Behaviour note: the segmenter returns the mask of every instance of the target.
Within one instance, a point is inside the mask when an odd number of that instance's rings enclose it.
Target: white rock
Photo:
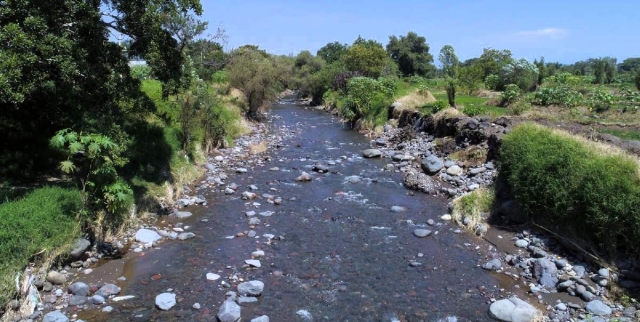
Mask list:
[[[174,306],[176,305],[176,298],[175,294],[171,293],[163,293],[156,296],[155,303],[158,308],[162,310],[169,310]]]
[[[250,322],[268,322],[270,321],[268,316],[264,315],[263,316],[257,317],[251,320]]]
[[[251,259],[249,260],[245,260],[245,263],[251,266],[259,268],[261,267],[261,263],[260,260],[257,260]]]
[[[198,303],[194,303],[192,307],[194,309],[199,310],[201,307],[202,306]]]
[[[257,250],[257,251],[252,252],[252,257],[258,258],[263,257],[265,256],[265,252],[261,250]]]
[[[217,274],[213,273],[207,273],[206,276],[207,280],[214,281],[219,280],[221,276]]]
[[[443,220],[450,221],[452,218],[450,214],[446,214],[440,217]]]
[[[143,243],[152,243],[157,241],[161,239],[162,237],[156,232],[152,230],[146,229],[139,229],[134,236],[136,241]]]
[[[177,212],[176,215],[177,218],[187,218],[192,216],[192,213],[190,212]]]
[[[225,301],[220,307],[219,311],[217,316],[220,322],[235,322],[239,320],[241,316],[241,309],[239,305],[232,301]]]
[[[132,299],[136,297],[133,295],[125,295],[127,296],[122,296],[114,297],[112,300],[112,301],[117,302]]]

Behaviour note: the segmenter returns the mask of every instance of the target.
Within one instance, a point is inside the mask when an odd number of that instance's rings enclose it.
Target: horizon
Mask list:
[[[635,30],[631,15],[619,14],[640,11],[640,3],[612,0],[605,5],[592,0],[584,1],[577,5],[544,0],[531,5],[524,3],[509,3],[505,1],[481,1],[449,4],[433,2],[425,3],[414,0],[405,1],[401,4],[381,0],[344,2],[332,0],[319,4],[295,0],[283,0],[264,2],[253,0],[244,1],[240,3],[228,0],[203,3],[204,13],[200,19],[209,22],[209,27],[205,34],[214,34],[218,27],[225,29],[229,41],[224,44],[226,51],[248,44],[256,45],[272,54],[281,55],[295,55],[304,50],[308,50],[315,55],[317,50],[328,43],[336,41],[350,45],[359,36],[377,41],[386,46],[390,35],[402,36],[412,31],[426,38],[435,59],[441,47],[448,44],[453,46],[461,61],[480,56],[484,48],[505,49],[511,50],[515,58],[525,58],[530,61],[544,57],[547,62],[573,63],[599,57],[614,57],[620,62],[627,58],[640,56],[640,44],[633,42]],[[434,14],[421,14],[430,11]]]

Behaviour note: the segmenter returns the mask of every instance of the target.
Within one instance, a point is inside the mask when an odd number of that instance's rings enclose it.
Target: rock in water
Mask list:
[[[601,301],[599,300],[593,300],[586,305],[586,308],[588,312],[599,316],[604,316],[612,314],[612,309]]]
[[[535,261],[533,267],[534,277],[539,280],[539,283],[544,286],[550,288],[555,288],[558,281],[558,272],[557,268],[555,264],[549,260],[545,259],[540,259]]]
[[[263,316],[257,317],[251,320],[250,322],[268,322],[270,321],[268,316],[264,315]]]
[[[410,189],[430,194],[436,193],[439,189],[440,185],[429,176],[424,173],[418,173],[410,172],[405,175],[403,182],[404,186]]]
[[[183,218],[187,218],[192,216],[192,213],[190,212],[176,212],[176,217],[181,219]]]
[[[515,297],[510,298],[497,301],[491,304],[489,311],[491,317],[500,321],[513,322],[532,322],[540,313],[531,305]]]
[[[377,158],[382,156],[382,152],[380,150],[376,149],[367,149],[362,152],[363,157],[368,158]]]
[[[43,319],[43,322],[70,322],[69,318],[64,315],[61,311],[53,311],[46,314]]]
[[[296,181],[301,182],[307,182],[312,181],[312,177],[307,173],[306,172],[302,172],[302,173],[298,178],[297,176]]]
[[[152,243],[157,241],[161,239],[161,236],[156,232],[152,230],[146,229],[141,229],[136,232],[135,237],[136,241],[140,242],[141,243]]]
[[[264,283],[260,281],[254,280],[253,281],[249,281],[247,282],[241,283],[237,286],[237,290],[240,295],[243,296],[260,296],[264,288]]]
[[[176,305],[176,298],[175,294],[169,293],[163,293],[156,296],[155,303],[158,308],[165,311],[170,309]]]
[[[107,284],[103,286],[94,294],[107,298],[112,295],[117,295],[121,290],[119,287],[113,284]]]
[[[500,260],[498,259],[494,259],[482,265],[482,268],[486,270],[499,270],[502,266],[502,264]]]
[[[423,229],[415,229],[414,231],[414,235],[417,237],[421,238],[426,237],[432,234],[432,232],[431,230]]]
[[[234,322],[239,320],[241,316],[241,307],[233,301],[225,301],[220,307],[219,311],[217,316],[220,322]]]
[[[439,172],[444,166],[444,164],[442,160],[436,156],[435,155],[431,155],[422,161],[421,166],[422,170],[426,173],[430,175],[433,175]]]
[[[72,250],[70,251],[70,255],[74,258],[78,258],[82,256],[84,252],[91,244],[88,240],[83,238],[80,238],[75,240]]]
[[[66,283],[66,278],[64,274],[54,271],[50,271],[47,275],[47,281],[55,285],[61,285],[65,283]]]

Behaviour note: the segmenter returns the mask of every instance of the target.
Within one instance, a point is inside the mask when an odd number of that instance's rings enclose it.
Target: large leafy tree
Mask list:
[[[482,54],[474,63],[479,65],[483,70],[483,79],[491,75],[498,75],[503,67],[507,66],[513,60],[511,50],[500,50],[489,48],[484,48]]]
[[[345,65],[348,70],[360,72],[369,77],[376,78],[380,76],[385,66],[385,61],[387,57],[387,53],[381,44],[373,40],[364,40],[360,36],[346,52],[343,57]]]
[[[425,37],[420,36],[414,32],[410,32],[405,36],[400,36],[399,38],[394,35],[389,37],[389,42],[386,47],[386,49],[391,57],[398,65],[401,73],[405,76],[418,75],[428,77],[434,76],[435,72],[435,67],[433,64],[434,58],[429,52],[430,49]]]
[[[175,92],[181,87],[183,58],[180,41],[166,26],[168,16],[189,12],[199,15],[202,10],[199,0],[52,0],[48,1],[4,0],[0,2],[0,110],[2,114],[0,121],[0,151],[43,151],[48,145],[47,138],[62,128],[84,131],[109,132],[122,123],[123,115],[141,109],[135,98],[140,94],[138,83],[131,77],[127,57],[117,39],[130,39],[129,56],[144,58],[157,78],[163,82],[165,93]]]
[[[336,41],[336,42],[329,43],[321,48],[317,51],[317,55],[323,59],[328,63],[332,63],[340,59],[347,50],[348,46],[346,44],[342,44]]]

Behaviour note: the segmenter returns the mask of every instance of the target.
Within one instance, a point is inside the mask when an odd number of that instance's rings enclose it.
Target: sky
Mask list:
[[[213,34],[218,27],[224,28],[229,39],[224,47],[228,50],[247,44],[257,45],[262,49],[274,54],[296,54],[303,50],[308,50],[315,54],[318,49],[330,42],[337,41],[350,44],[360,35],[366,39],[374,39],[386,46],[390,35],[406,35],[409,30],[427,38],[431,53],[436,57],[442,45],[451,44],[461,60],[478,57],[485,47],[511,50],[515,58],[525,58],[530,60],[544,56],[547,62],[571,63],[593,57],[617,57],[619,62],[628,57],[640,57],[640,40],[638,33],[640,26],[640,0],[583,0],[491,1],[451,0],[447,1],[415,0],[232,0],[201,0],[205,11],[201,19],[209,22],[209,33]]]

